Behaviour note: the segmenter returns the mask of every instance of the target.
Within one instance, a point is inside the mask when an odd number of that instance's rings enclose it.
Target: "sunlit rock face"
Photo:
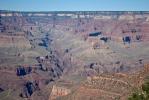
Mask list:
[[[69,94],[71,92],[70,89],[65,88],[67,87],[62,87],[56,86],[54,85],[51,92],[49,99],[50,100],[54,100],[58,97],[61,96],[65,96]]]

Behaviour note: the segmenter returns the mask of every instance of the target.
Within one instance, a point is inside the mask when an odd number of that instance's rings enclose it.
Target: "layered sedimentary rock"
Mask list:
[[[71,92],[70,89],[65,88],[67,87],[62,87],[56,86],[54,85],[51,92],[49,99],[49,100],[53,100],[60,96],[66,96],[67,95]]]
[[[149,54],[148,56],[149,46],[149,12],[92,12],[88,11],[84,12],[22,12],[0,11],[0,64],[1,62],[0,71],[0,91],[0,95],[5,92],[12,95],[4,95],[4,98],[13,98],[10,100],[22,99],[26,98],[40,100],[62,99],[67,100],[87,100],[94,99],[113,100],[118,98],[122,99],[126,99],[128,95],[135,86],[139,87],[144,77],[144,75],[129,74],[135,72],[137,73],[144,68],[144,65],[149,63]],[[10,91],[15,90],[14,93]],[[139,81],[136,81],[138,77]]]
[[[14,33],[11,34],[3,33],[1,34],[0,35],[0,47],[7,47],[22,48],[31,48],[30,42],[25,38],[24,33],[18,33],[12,34]]]

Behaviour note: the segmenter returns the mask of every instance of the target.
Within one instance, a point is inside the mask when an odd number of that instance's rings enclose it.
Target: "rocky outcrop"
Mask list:
[[[70,89],[65,88],[67,87],[62,87],[56,86],[54,85],[51,92],[49,99],[50,100],[54,100],[58,97],[61,96],[65,96],[69,94],[71,92]]]
[[[32,72],[32,68],[31,67],[27,67],[19,66],[17,69],[17,73],[16,71],[18,77],[19,76],[24,76],[31,73]]]
[[[23,93],[20,94],[20,96],[24,98],[28,98],[31,97],[32,94],[36,91],[40,89],[38,83],[36,81],[32,82],[28,81],[29,82],[26,82],[24,86]]]

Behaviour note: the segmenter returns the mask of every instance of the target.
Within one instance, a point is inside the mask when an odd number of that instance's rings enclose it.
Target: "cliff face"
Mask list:
[[[22,17],[20,16],[25,17],[51,17],[49,16],[56,17],[63,17],[78,18],[92,18],[107,19],[130,19],[145,18],[149,13],[148,11],[75,11],[73,12],[69,11],[65,11],[49,12],[25,12],[9,11],[0,11],[0,16],[7,17],[13,17],[13,16],[17,17],[15,16]]]
[[[70,89],[65,88],[67,87],[62,87],[56,86],[54,85],[51,92],[49,99],[50,100],[54,100],[58,97],[62,96],[66,96],[67,95],[71,92]]]
[[[23,48],[31,48],[31,46],[29,42],[25,37],[25,36],[21,34],[23,33],[17,33],[13,34],[15,36],[10,35],[12,34],[9,35],[6,33],[2,34],[0,34],[0,47],[8,47],[12,48],[10,47]]]

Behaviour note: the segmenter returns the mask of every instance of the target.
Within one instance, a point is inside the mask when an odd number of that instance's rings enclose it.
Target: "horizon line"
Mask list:
[[[50,10],[48,11],[44,10],[46,11],[42,10],[41,11],[33,10],[34,11],[27,10],[0,10],[0,12],[149,12],[149,10]]]

